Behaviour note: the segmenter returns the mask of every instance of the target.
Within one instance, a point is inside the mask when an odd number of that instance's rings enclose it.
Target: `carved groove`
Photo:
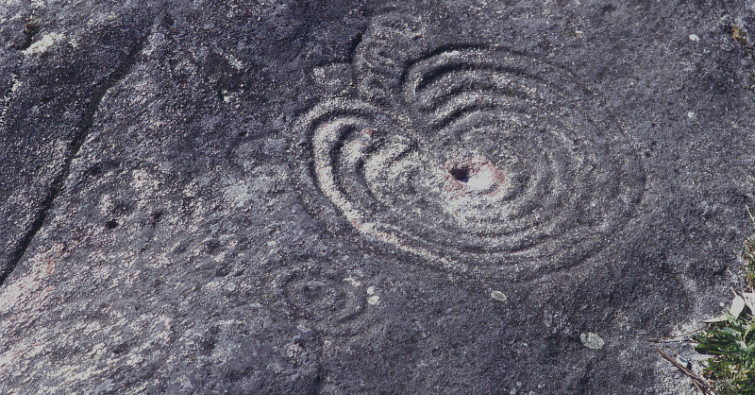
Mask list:
[[[302,319],[314,325],[316,329],[326,335],[347,336],[355,336],[373,326],[372,317],[368,311],[366,287],[356,279],[341,273],[334,268],[323,267],[313,259],[295,259],[290,264],[274,271],[270,287],[274,295],[274,306],[287,316],[294,319]]]
[[[644,174],[632,145],[617,124],[598,107],[596,98],[567,72],[542,61],[503,49],[471,45],[442,47],[414,60],[394,60],[398,55],[366,48],[355,52],[389,57],[377,67],[364,66],[376,62],[375,57],[354,60],[359,83],[368,85],[355,97],[324,100],[301,119],[294,129],[310,148],[300,152],[299,162],[307,164],[302,172],[303,193],[323,197],[310,199],[315,205],[333,205],[338,212],[323,211],[322,219],[334,225],[344,220],[362,235],[427,258],[429,263],[448,270],[486,275],[501,273],[512,279],[526,279],[576,265],[600,250],[633,218],[644,189]],[[366,35],[361,45],[369,45],[371,39]],[[380,94],[374,93],[375,86],[384,87]]]

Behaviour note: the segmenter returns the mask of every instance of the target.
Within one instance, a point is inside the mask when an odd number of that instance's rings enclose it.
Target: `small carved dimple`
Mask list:
[[[449,170],[449,174],[456,180],[460,182],[465,183],[469,180],[469,174],[470,170],[468,165],[459,165],[458,166],[454,166]]]
[[[119,225],[118,221],[114,219],[110,219],[112,220],[107,221],[105,225],[106,228],[111,230],[117,228]]]

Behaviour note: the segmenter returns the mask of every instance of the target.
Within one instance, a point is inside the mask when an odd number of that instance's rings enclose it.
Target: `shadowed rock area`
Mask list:
[[[686,334],[720,311],[739,266],[735,249],[752,232],[745,207],[754,204],[755,132],[754,52],[755,1],[476,1],[388,2],[310,1],[1,1],[0,9],[0,393],[340,393],[692,394],[689,382],[657,354],[651,338]],[[735,41],[732,25],[754,36]]]

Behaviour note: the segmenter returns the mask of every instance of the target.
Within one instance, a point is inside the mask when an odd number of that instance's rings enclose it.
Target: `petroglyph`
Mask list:
[[[334,97],[323,100],[300,119],[294,130],[303,139],[299,142],[303,189],[324,221],[337,226],[343,219],[364,236],[424,257],[432,264],[452,271],[482,274],[503,273],[511,279],[522,279],[578,264],[605,245],[633,217],[644,188],[644,174],[629,138],[600,106],[600,100],[565,70],[528,56],[502,48],[480,45],[463,45],[438,48],[409,59],[398,54],[416,53],[403,47],[422,27],[391,24],[381,18],[368,32],[356,52],[353,66],[360,90],[352,97]],[[401,51],[392,51],[384,42],[393,36]]]
[[[369,289],[358,279],[332,268],[324,267],[317,260],[299,259],[275,272],[270,283],[270,289],[274,296],[273,305],[290,318],[302,319],[311,324],[319,331],[327,335],[344,336],[353,336],[361,333],[372,324],[368,303]]]

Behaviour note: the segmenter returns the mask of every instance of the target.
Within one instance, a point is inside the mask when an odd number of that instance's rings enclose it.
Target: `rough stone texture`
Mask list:
[[[171,2],[35,1],[28,3],[4,0],[0,4],[0,388],[1,393],[617,393],[685,393],[690,385],[656,354],[649,338],[685,333],[719,310],[738,265],[734,249],[751,232],[744,207],[753,204],[755,97],[751,89],[752,56],[727,31],[734,22],[755,34],[755,1],[519,1],[351,2],[341,1]]]

